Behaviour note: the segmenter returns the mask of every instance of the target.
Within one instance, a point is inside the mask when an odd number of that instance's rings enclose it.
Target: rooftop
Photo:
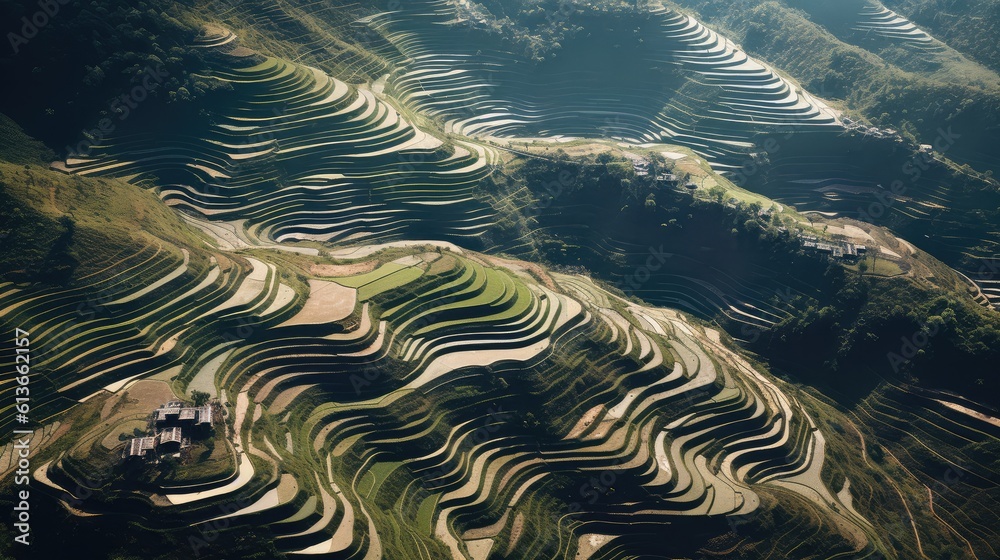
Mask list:
[[[212,424],[213,417],[212,413],[212,409],[211,405],[205,405],[197,409],[198,414],[197,424]]]
[[[161,444],[173,442],[181,443],[182,437],[182,431],[180,427],[174,427],[162,430],[159,434],[159,443]]]
[[[167,420],[167,416],[175,416],[180,413],[181,409],[177,407],[164,407],[156,410],[156,417],[157,421],[163,421]]]
[[[127,452],[127,456],[142,456],[148,451],[155,449],[156,437],[142,437],[140,438],[135,438],[131,439]]]

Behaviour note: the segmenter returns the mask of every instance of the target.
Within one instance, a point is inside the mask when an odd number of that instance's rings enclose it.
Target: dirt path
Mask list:
[[[463,254],[464,252],[461,248],[451,242],[428,240],[413,240],[411,241],[402,241],[379,244],[373,244],[356,247],[351,247],[331,250],[328,254],[332,257],[339,259],[352,260],[365,258],[379,251],[390,248],[398,248],[428,246],[437,247],[458,254]]]
[[[896,491],[905,509],[914,534],[918,550],[920,554],[923,558],[928,558],[922,549],[922,545],[917,528],[917,527],[910,509],[905,499],[898,486],[894,482],[890,480],[890,483]]]
[[[605,409],[605,407],[602,403],[593,407],[582,416],[577,423],[563,439],[563,440],[574,439],[578,438],[594,421]]]
[[[846,418],[848,422],[858,435],[860,442],[862,457],[866,465],[870,466],[867,455],[866,442],[862,434],[857,426],[848,418]]]
[[[970,541],[952,527],[949,523],[939,516],[934,512],[933,495],[931,488],[925,485],[928,493],[928,503],[930,512],[935,519],[946,527],[957,537],[965,543],[972,557],[976,560],[978,560],[978,556],[975,553]]]
[[[505,555],[510,555],[516,546],[522,534],[524,525],[524,514],[520,512],[515,516],[510,535],[508,547]]]

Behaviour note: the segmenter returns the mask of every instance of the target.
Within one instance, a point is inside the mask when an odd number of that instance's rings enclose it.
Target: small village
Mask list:
[[[650,160],[643,158],[630,158],[636,176],[643,177],[650,175],[650,168],[651,164]],[[658,173],[655,178],[657,182],[672,183],[676,183],[680,180],[676,175],[668,173]]]
[[[833,259],[842,260],[849,262],[856,262],[867,253],[867,246],[848,242],[827,240],[823,240],[815,236],[804,235],[800,235],[799,238],[802,243],[803,248],[809,251],[821,254],[825,254]]]
[[[150,414],[147,435],[132,438],[128,440],[122,453],[121,460],[126,464],[149,463],[158,463],[162,458],[170,456],[180,458],[183,451],[191,447],[192,442],[212,437],[214,423],[221,416],[218,403],[210,403],[197,406],[187,406],[183,401],[168,401]]]
[[[888,139],[903,143],[903,139],[897,130],[889,128],[881,128],[870,126],[858,121],[852,119],[848,117],[843,117],[842,121],[846,129],[860,134],[864,136],[869,136],[878,139]]]
[[[799,239],[805,251],[826,256],[833,260],[841,261],[851,264],[856,263],[866,255],[868,251],[867,246],[846,241],[829,240],[810,235],[799,233]],[[626,154],[631,161],[636,176],[644,177],[651,175],[651,163],[649,159],[630,154]],[[678,187],[682,183],[681,178],[674,174],[666,173],[658,173],[655,178],[657,183]],[[869,133],[878,137],[891,137],[897,134],[895,130],[886,130],[870,129]],[[769,220],[774,209],[772,208],[763,208],[758,211],[758,216]],[[738,203],[737,198],[730,198],[726,203],[727,207],[736,208]],[[688,181],[683,186],[691,191],[698,188],[696,183]],[[849,123],[857,129],[860,125],[845,118],[845,123]],[[779,227],[780,231],[788,231],[783,227]]]

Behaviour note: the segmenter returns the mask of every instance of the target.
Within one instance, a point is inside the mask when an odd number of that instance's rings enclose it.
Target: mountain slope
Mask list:
[[[169,527],[218,517],[217,503],[260,504],[231,519],[231,527],[265,524],[277,549],[287,552],[343,549],[399,556],[414,537],[431,557],[484,545],[475,535],[501,517],[514,526],[537,526],[542,519],[558,520],[559,532],[506,534],[511,556],[573,556],[579,544],[565,535],[616,535],[617,549],[639,551],[662,545],[647,532],[667,520],[694,527],[705,538],[728,530],[705,516],[754,513],[772,485],[799,495],[780,507],[803,508],[830,520],[829,532],[842,535],[844,550],[872,547],[876,537],[861,514],[837,512],[816,496],[834,496],[818,474],[824,445],[807,412],[776,383],[720,340],[719,334],[675,312],[639,306],[609,295],[584,277],[557,274],[460,250],[422,246],[333,252],[339,262],[296,247],[278,251],[212,249],[160,206],[166,228],[141,235],[160,248],[114,241],[115,259],[90,251],[76,253],[79,263],[69,287],[4,284],[3,322],[31,331],[37,342],[35,373],[52,387],[33,386],[43,395],[61,395],[59,400],[36,400],[32,415],[45,425],[70,419],[68,432],[46,437],[52,428],[40,429],[36,477],[46,492],[72,502],[73,512],[123,513],[165,529],[160,542],[186,538]],[[120,437],[142,413],[126,396],[148,404],[152,392],[193,390],[207,366],[226,405],[226,430],[233,437],[233,461],[201,465],[198,476],[166,463],[154,479],[102,475],[120,451]],[[115,191],[121,205],[110,209],[91,194],[93,204],[72,207],[83,232],[92,219],[128,220],[112,213],[149,194],[121,188],[121,183],[72,178],[77,193],[100,187]],[[38,169],[36,183],[55,183],[57,205],[75,195],[65,176]],[[37,199],[43,189],[25,179],[5,192],[23,204]],[[102,487],[93,497],[71,500],[63,491],[96,476]],[[601,472],[594,496],[565,497],[592,472]],[[697,539],[677,544],[679,551],[699,546]],[[628,512],[634,519],[628,526],[614,521]],[[299,514],[312,495],[313,513]],[[829,547],[828,537],[811,545]],[[168,253],[179,246],[182,260]]]
[[[875,89],[914,86],[940,98],[942,76],[970,75],[953,89],[984,108],[995,94],[989,72],[874,7],[863,32],[810,4],[745,2],[746,12],[699,1],[705,25],[681,7],[541,3],[276,4],[246,2],[73,6],[29,46],[45,56],[3,59],[4,68],[24,79],[38,69],[48,87],[5,92],[3,108],[63,151],[57,156],[1,118],[0,324],[32,332],[32,516],[56,538],[37,538],[31,553],[54,557],[70,540],[102,557],[129,557],[148,549],[165,558],[633,558],[987,558],[1000,546],[994,504],[1000,497],[996,363],[1000,320],[993,310],[997,191],[990,177],[937,154],[919,157],[912,139],[852,124],[796,82],[811,70],[788,57],[791,77],[768,63],[797,49],[831,63],[841,54],[859,64],[841,85],[857,90],[855,110],[867,113]],[[155,463],[121,462],[155,409],[168,401],[219,398],[208,433]],[[1,501],[8,505],[16,454],[12,441],[0,450]],[[857,261],[826,258],[823,243],[868,247]],[[63,66],[89,83],[75,94],[53,80]],[[144,91],[147,99],[127,113],[113,100],[124,92]],[[169,76],[153,88],[142,84],[156,58]],[[753,21],[775,23],[752,49]],[[934,122],[973,125],[965,109]],[[72,45],[87,68],[55,54]],[[100,41],[89,36],[97,18],[108,25]],[[0,426],[13,427],[13,409],[6,403]],[[925,99],[896,101],[916,112]],[[741,47],[711,27],[745,40]]]

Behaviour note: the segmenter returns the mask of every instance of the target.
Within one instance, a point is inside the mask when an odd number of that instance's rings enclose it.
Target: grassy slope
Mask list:
[[[25,190],[23,196],[28,203],[8,205],[8,224],[16,224],[19,234],[2,257],[6,261],[4,269],[16,279],[38,278],[43,269],[75,270],[79,263],[80,243],[70,238],[68,218],[75,224],[77,238],[88,239],[105,236],[120,244],[135,243],[140,224],[154,223],[150,231],[163,239],[184,242],[191,236],[173,215],[161,213],[152,193],[131,197],[118,196],[125,183],[113,181],[81,182],[36,168],[22,169],[6,166],[0,169],[11,184],[20,184]],[[726,11],[742,19],[724,19],[725,27],[743,36],[745,46],[768,54],[794,53],[795,59],[778,60],[804,82],[827,82],[831,74],[812,74],[832,68],[847,78],[858,76],[873,83],[888,77],[890,89],[920,84],[930,88],[941,87],[931,81],[891,67],[874,55],[862,49],[845,45],[830,33],[820,30],[803,15],[775,2],[753,6],[750,15],[772,29],[765,38],[753,36],[753,29],[741,27],[741,22],[749,18],[736,9]],[[338,15],[326,10],[317,15],[308,15],[291,5],[284,8],[288,16],[300,19],[285,26],[254,26],[249,17],[256,7],[240,6],[198,8],[188,12],[174,13],[190,29],[201,19],[217,15],[228,21],[244,24],[236,27],[252,45],[285,54],[302,54],[308,45],[329,34],[356,40],[347,30],[351,19],[369,9],[358,7]],[[39,164],[46,155],[25,138],[8,132],[3,143],[11,161],[25,162],[35,158]],[[853,90],[846,102],[877,113],[877,106],[867,106],[873,93],[859,88]],[[703,1],[684,3],[699,7],[710,20],[720,20],[714,4]],[[559,247],[545,256],[555,264],[581,264],[573,260],[561,260]],[[321,33],[322,24],[338,20],[341,24]],[[330,69],[345,70],[350,63],[338,60]],[[87,243],[87,250],[108,246],[113,243]],[[811,58],[802,53],[825,53],[826,58]],[[176,21],[161,17],[161,21],[178,28]],[[94,212],[74,212],[91,204]],[[55,205],[51,205],[50,188],[54,188]],[[673,216],[659,216],[655,219],[665,221]],[[826,302],[817,301],[817,308],[823,308]],[[504,227],[516,229],[509,221]],[[332,48],[343,49],[339,42]]]
[[[201,82],[187,73],[198,68],[200,52],[179,48],[195,37],[196,25],[179,21],[187,9],[182,2],[159,3],[140,1],[111,0],[103,2],[65,2],[59,5],[59,12],[16,52],[9,48],[0,53],[0,72],[12,83],[20,81],[23,86],[6,88],[2,95],[2,110],[32,135],[60,151],[67,145],[84,141],[86,130],[93,130],[100,119],[117,117],[131,121],[156,119],[166,105],[185,106],[185,100],[212,86]],[[0,20],[12,23],[9,30],[20,29],[20,24],[13,26],[24,17],[31,18],[40,8],[35,4],[3,0],[0,4]],[[147,80],[147,68],[162,70],[157,80]],[[120,99],[123,95],[132,97],[126,104]]]
[[[106,265],[105,259],[125,248],[161,242],[169,250],[179,255],[181,247],[192,247],[194,260],[198,260],[200,236],[185,225],[176,213],[163,205],[152,190],[139,189],[121,179],[84,179],[48,170],[48,158],[51,154],[6,118],[0,122],[0,136],[3,140],[0,165],[0,197],[4,201],[0,210],[0,232],[7,240],[0,250],[0,279],[17,281],[38,280],[51,283],[67,284]]]
[[[18,125],[5,114],[0,113],[0,152],[4,161],[14,164],[40,164],[51,161],[55,158],[55,154],[42,143],[25,135]]]

